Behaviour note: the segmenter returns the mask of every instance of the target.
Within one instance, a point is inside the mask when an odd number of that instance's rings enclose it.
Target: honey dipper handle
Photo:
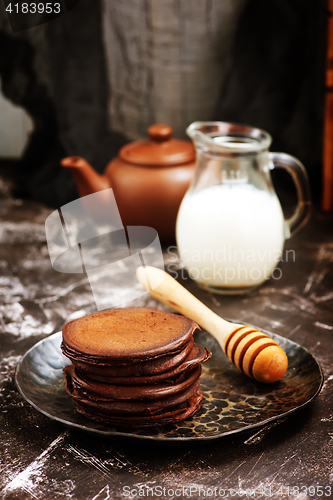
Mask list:
[[[288,358],[284,352],[270,337],[254,328],[229,322],[224,320],[212,311],[169,275],[160,269],[148,266],[137,268],[137,279],[153,297],[194,321],[215,337],[221,347],[232,363],[244,373],[260,382],[271,383],[278,381],[286,372],[288,365]]]
[[[200,326],[201,326],[217,340],[224,351],[226,341],[237,325],[226,321],[212,311],[167,273],[160,269],[148,266],[137,268],[136,274],[139,281],[150,294],[152,296],[176,311],[193,320]]]

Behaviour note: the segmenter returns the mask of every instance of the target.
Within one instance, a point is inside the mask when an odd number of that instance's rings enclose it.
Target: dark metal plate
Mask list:
[[[168,441],[207,440],[224,437],[236,433],[256,428],[276,419],[284,417],[312,401],[319,392],[324,381],[320,366],[310,353],[296,343],[261,329],[275,340],[285,351],[289,360],[289,366],[286,374],[279,382],[267,385],[251,380],[236,369],[225,356],[215,339],[203,330],[195,335],[196,341],[207,347],[213,354],[212,359],[203,364],[203,372],[201,380],[201,389],[204,395],[204,399],[201,409],[193,418],[175,425],[169,425],[136,431],[106,426],[89,420],[77,413],[74,403],[64,390],[62,368],[70,362],[60,351],[61,332],[56,333],[38,343],[25,354],[17,366],[15,378],[18,389],[24,398],[36,409],[47,416],[68,426],[107,436],[125,436],[133,438]]]

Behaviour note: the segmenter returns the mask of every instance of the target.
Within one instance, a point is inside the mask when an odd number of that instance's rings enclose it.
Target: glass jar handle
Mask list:
[[[290,238],[292,236],[302,227],[306,224],[310,216],[312,203],[311,198],[309,181],[307,173],[302,163],[294,157],[285,153],[274,153],[269,153],[269,155],[271,168],[284,168],[291,175],[296,187],[298,199],[298,204],[292,216],[285,221],[286,225],[286,238]]]

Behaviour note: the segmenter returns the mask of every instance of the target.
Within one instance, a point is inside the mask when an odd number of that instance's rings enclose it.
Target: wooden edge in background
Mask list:
[[[326,63],[326,82],[324,118],[323,156],[323,192],[322,207],[324,211],[328,211],[333,210],[333,0],[328,0],[328,19],[327,40]]]

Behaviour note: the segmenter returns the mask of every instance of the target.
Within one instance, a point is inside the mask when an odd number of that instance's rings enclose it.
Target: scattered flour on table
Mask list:
[[[33,498],[47,498],[43,495],[50,495],[51,490],[53,498],[69,499],[73,497],[72,493],[75,488],[74,482],[70,479],[60,482],[53,479],[49,480],[43,472],[44,469],[53,452],[62,442],[69,432],[65,431],[60,435],[34,460],[23,470],[17,474],[8,473],[8,481],[3,491],[4,498],[10,493],[28,492]]]

